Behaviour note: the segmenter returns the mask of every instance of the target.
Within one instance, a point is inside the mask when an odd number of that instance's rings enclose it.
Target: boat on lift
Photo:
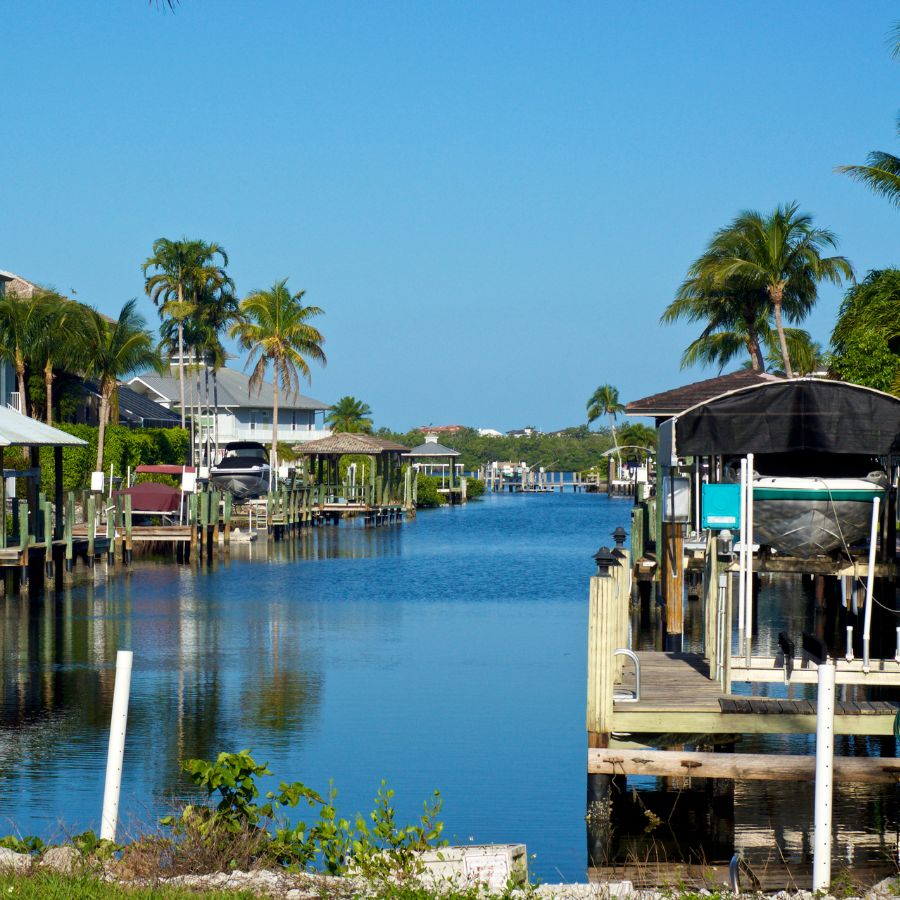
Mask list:
[[[238,441],[227,443],[224,457],[216,464],[210,468],[210,481],[218,489],[229,492],[238,500],[255,498],[265,493],[269,488],[271,477],[271,470],[268,460],[268,450],[261,443],[249,441]]]

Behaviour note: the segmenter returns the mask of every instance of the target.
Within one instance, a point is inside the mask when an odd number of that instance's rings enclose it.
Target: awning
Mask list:
[[[170,513],[179,511],[182,497],[181,491],[168,485],[152,482],[143,482],[132,487],[113,492],[115,496],[130,495],[132,499],[132,511],[148,513]]]
[[[699,403],[659,425],[659,459],[664,464],[676,456],[806,452],[838,454],[861,454],[883,456],[900,452],[900,398],[864,386],[824,379],[805,378],[774,382],[735,390]]]

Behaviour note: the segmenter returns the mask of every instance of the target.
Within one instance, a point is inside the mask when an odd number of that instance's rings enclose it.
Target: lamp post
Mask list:
[[[593,558],[597,566],[597,575],[603,577],[612,577],[612,573],[610,572],[610,568],[620,566],[619,558],[607,546],[601,546],[598,551],[594,554]]]

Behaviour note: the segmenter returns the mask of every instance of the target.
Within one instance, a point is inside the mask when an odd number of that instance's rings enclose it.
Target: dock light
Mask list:
[[[602,545],[593,557],[597,565],[597,576],[610,577],[610,568],[614,566],[620,566],[620,562],[609,548]]]
[[[627,535],[626,531],[622,526],[618,526],[612,534],[615,542],[615,549],[622,550],[624,546]]]

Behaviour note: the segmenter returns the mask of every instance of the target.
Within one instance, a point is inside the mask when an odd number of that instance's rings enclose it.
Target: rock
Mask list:
[[[39,865],[57,873],[71,874],[82,862],[82,855],[77,849],[71,846],[59,846],[50,848],[43,853]]]
[[[31,867],[32,863],[31,855],[19,853],[7,848],[0,848],[0,870],[20,872],[28,871]]]
[[[872,886],[865,894],[866,900],[880,900],[880,898],[896,897],[899,885],[897,877],[888,877]]]

